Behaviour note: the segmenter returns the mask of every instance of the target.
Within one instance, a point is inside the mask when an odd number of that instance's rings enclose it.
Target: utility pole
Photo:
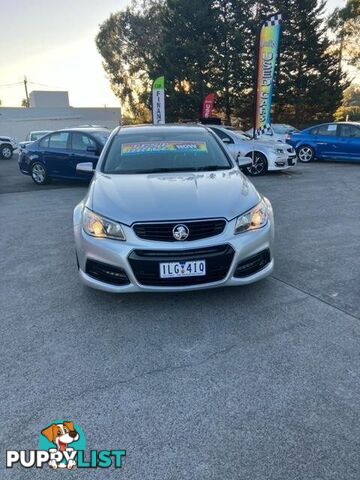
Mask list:
[[[25,75],[24,76],[24,83],[26,99],[26,106],[28,109],[30,105],[29,104],[29,98],[27,86],[27,79]]]

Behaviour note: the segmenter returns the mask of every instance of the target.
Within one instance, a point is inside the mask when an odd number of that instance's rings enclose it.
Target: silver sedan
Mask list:
[[[215,287],[245,285],[262,279],[271,273],[274,265],[273,254],[274,223],[272,208],[269,201],[259,194],[251,182],[242,174],[241,169],[249,165],[250,159],[241,157],[234,160],[220,140],[208,128],[200,126],[153,126],[119,127],[111,135],[102,152],[86,196],[74,211],[74,229],[78,266],[81,279],[88,286],[111,292],[162,291],[182,291]],[[85,163],[77,165],[78,171],[89,171],[93,165]]]

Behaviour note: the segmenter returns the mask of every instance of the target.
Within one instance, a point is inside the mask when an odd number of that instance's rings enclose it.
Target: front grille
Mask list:
[[[187,226],[189,230],[189,235],[186,241],[192,241],[206,238],[221,234],[225,227],[226,221],[223,219],[214,219],[212,220],[186,221],[155,223],[139,223],[134,225],[133,228],[137,236],[143,239],[158,241],[171,242],[176,241],[172,234],[173,228],[177,225],[182,224]]]
[[[263,269],[271,261],[270,253],[269,249],[266,249],[257,254],[246,259],[239,263],[235,271],[234,277],[241,278],[249,276],[254,274]]]
[[[124,270],[120,268],[107,264],[93,260],[87,260],[86,265],[86,273],[93,278],[102,282],[108,283],[114,285],[128,285],[130,282]]]
[[[183,250],[179,251],[175,250],[162,251],[142,250],[134,250],[129,257],[129,262],[133,270],[135,277],[140,284],[150,286],[166,286],[173,287],[197,285],[220,281],[225,278],[229,270],[234,254],[233,248],[229,245],[220,245],[220,246],[198,249]],[[206,260],[206,276],[180,278],[160,278],[160,262],[174,262],[188,260]]]

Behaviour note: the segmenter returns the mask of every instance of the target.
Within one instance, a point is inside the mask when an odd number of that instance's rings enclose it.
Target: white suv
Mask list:
[[[0,158],[3,159],[11,159],[13,155],[13,151],[17,149],[19,147],[18,146],[15,140],[7,136],[0,136]]]

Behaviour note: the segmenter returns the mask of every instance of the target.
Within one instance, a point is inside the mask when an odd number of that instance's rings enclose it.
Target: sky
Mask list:
[[[21,83],[26,74],[29,92],[33,90],[69,90],[70,105],[76,107],[101,107],[105,105],[109,107],[119,106],[119,101],[112,92],[102,65],[102,59],[96,48],[95,39],[100,24],[112,13],[120,10],[130,3],[130,0],[0,0],[0,9],[2,19],[0,33],[1,56],[0,63],[0,99],[3,106],[20,106],[22,100],[25,96],[24,87]],[[338,6],[342,7],[346,0],[328,0],[327,5],[328,13]]]

